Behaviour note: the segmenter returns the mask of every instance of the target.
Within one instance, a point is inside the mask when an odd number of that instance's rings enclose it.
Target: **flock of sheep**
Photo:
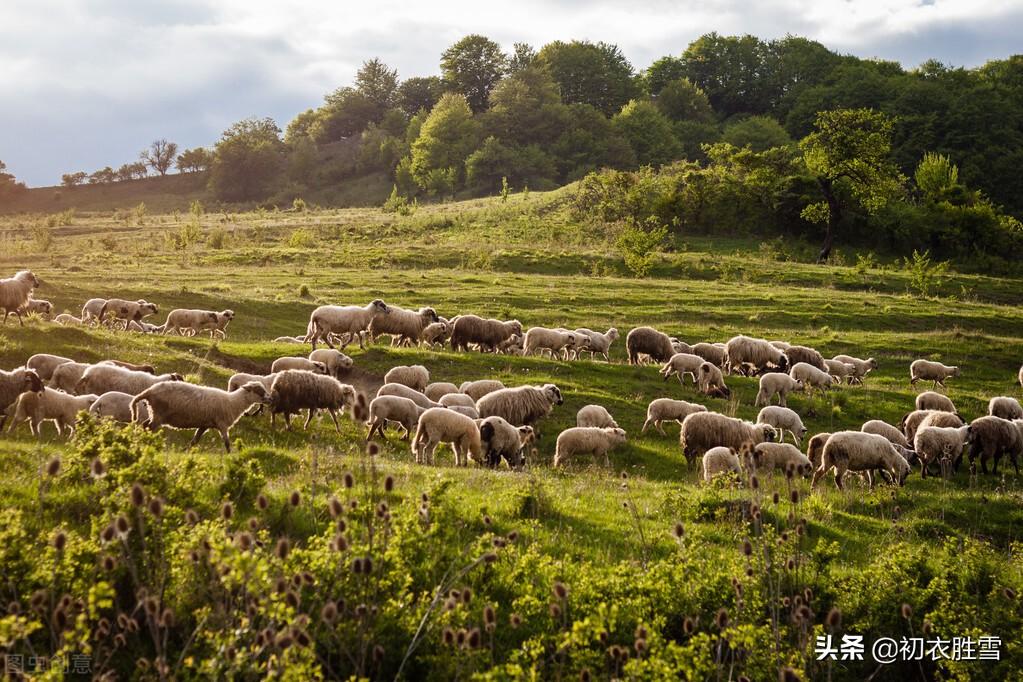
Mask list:
[[[12,372],[0,371],[0,428],[11,418],[11,429],[27,420],[36,435],[43,421],[54,421],[60,433],[71,433],[79,411],[152,428],[195,429],[192,445],[208,430],[216,430],[230,451],[229,429],[245,414],[255,416],[268,407],[272,426],[279,414],[291,430],[290,417],[307,410],[306,428],[319,410],[326,410],[340,433],[339,415],[347,413],[368,428],[367,441],[393,425],[401,429],[417,462],[433,463],[437,446],[450,443],[458,466],[470,460],[496,467],[504,459],[513,469],[524,465],[526,448],[538,437],[537,423],[564,401],[557,385],[507,387],[490,378],[456,384],[432,381],[428,369],[421,365],[392,367],[372,400],[344,381],[354,364],[342,351],[346,345],[389,334],[393,345],[450,343],[452,349],[542,355],[570,360],[586,353],[607,358],[619,331],[533,327],[523,332],[521,323],[463,315],[447,320],[428,307],[408,311],[378,299],[365,306],[321,306],[313,311],[304,337],[280,337],[275,341],[312,344],[308,357],[278,357],[266,375],[234,374],[225,390],[188,383],[177,373],[158,374],[154,368],[113,360],[92,364],[40,353]],[[630,364],[658,363],[663,380],[691,378],[698,391],[710,397],[729,397],[726,375],[759,376],[756,406],[763,406],[755,423],[734,418],[681,399],[657,398],[649,404],[642,434],[651,426],[664,436],[664,422],[680,423],[680,443],[687,462],[702,460],[703,478],[751,470],[783,470],[789,475],[813,475],[813,484],[832,470],[841,489],[846,471],[863,472],[872,486],[876,472],[901,485],[915,464],[924,476],[936,468],[944,476],[957,469],[967,448],[971,467],[979,456],[982,472],[1008,455],[1018,474],[1018,457],[1023,454],[1023,407],[1008,395],[990,399],[989,414],[965,423],[949,397],[931,390],[918,395],[914,407],[897,427],[879,420],[868,420],[860,430],[817,434],[808,440],[805,455],[800,449],[807,432],[798,414],[786,405],[792,391],[823,392],[838,384],[860,384],[878,366],[875,360],[842,355],[827,360],[815,348],[739,335],[724,343],[685,343],[648,326],[633,328],[624,340]],[[174,310],[160,327],[144,322],[158,307],[143,300],[94,299],[87,302],[75,324],[102,324],[108,314],[127,331],[224,334],[233,311]],[[588,454],[608,462],[608,454],[628,437],[603,405],[586,405],[576,414],[576,425],[558,434],[553,465]],[[0,282],[0,301],[6,312],[24,311],[39,280],[27,270]],[[935,390],[960,373],[958,367],[918,359],[910,365],[910,382],[931,381]]]

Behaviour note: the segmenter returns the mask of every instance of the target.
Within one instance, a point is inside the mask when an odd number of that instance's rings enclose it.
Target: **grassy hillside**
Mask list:
[[[446,447],[434,467],[414,464],[407,445],[391,435],[374,458],[364,454],[364,427],[346,418],[339,436],[328,419],[315,421],[309,432],[272,429],[265,417],[243,419],[232,432],[240,453],[226,458],[213,435],[185,453],[190,433],[170,432],[156,440],[86,425],[70,447],[47,426],[38,441],[23,427],[0,438],[6,457],[0,488],[11,536],[38,549],[39,561],[0,554],[14,592],[25,602],[35,588],[78,595],[101,577],[112,587],[111,604],[85,617],[87,631],[109,610],[132,611],[140,584],[176,614],[174,626],[152,625],[158,636],[137,636],[108,659],[122,674],[136,657],[165,661],[182,677],[261,675],[281,664],[300,676],[314,673],[445,680],[487,670],[494,679],[592,674],[600,677],[769,679],[789,665],[806,678],[863,679],[879,666],[872,662],[815,663],[813,636],[827,633],[901,637],[924,628],[943,637],[988,634],[1003,637],[1002,662],[882,665],[876,679],[951,676],[978,679],[1008,678],[1023,670],[1019,644],[1023,488],[1005,461],[998,477],[961,472],[950,481],[913,475],[902,489],[853,483],[840,493],[830,478],[815,491],[780,474],[737,485],[703,485],[697,466],[686,466],[673,425],[666,436],[639,433],[649,400],[666,396],[704,403],[710,409],[753,420],[756,380],[730,376],[731,400],[710,399],[660,378],[654,366],[629,366],[620,340],[609,364],[407,349],[348,347],[356,363],[351,383],[371,391],[394,364],[424,363],[435,381],[498,378],[510,385],[556,382],[566,399],[540,426],[542,436],[525,472],[455,467]],[[444,316],[467,312],[554,326],[628,329],[648,323],[692,343],[746,333],[879,360],[864,386],[837,388],[824,397],[789,399],[812,433],[856,428],[873,417],[896,423],[914,405],[908,363],[920,356],[961,366],[947,393],[968,419],[984,413],[990,395],[1022,395],[1015,378],[1022,357],[1021,281],[954,274],[932,285],[936,298],[915,296],[914,272],[898,267],[822,267],[799,262],[803,245],[684,239],[659,256],[650,278],[632,279],[613,246],[614,231],[573,220],[565,191],[425,207],[406,217],[371,209],[130,216],[81,212],[43,235],[22,217],[0,223],[12,247],[0,256],[3,273],[30,266],[45,282],[37,295],[72,313],[90,296],[145,297],[165,313],[176,306],[235,310],[227,341],[140,336],[31,321],[23,328],[8,324],[0,337],[0,367],[8,369],[43,351],[89,361],[114,357],[183,373],[192,381],[222,386],[234,371],[265,372],[277,356],[302,354],[304,348],[270,342],[276,336],[302,333],[312,308],[326,302],[362,303],[378,297],[405,307],[432,305]],[[605,405],[629,434],[629,443],[611,454],[611,471],[585,457],[558,471],[550,467],[557,433],[589,402]],[[327,546],[335,531],[325,502],[332,495],[361,503],[348,511],[347,556],[372,556],[378,569],[352,577]],[[138,480],[167,507],[156,520],[130,507],[128,489]],[[483,628],[481,647],[463,649],[445,644],[444,628]],[[100,531],[122,513],[133,529],[120,548],[102,544]],[[256,642],[266,627],[313,637],[309,647]],[[275,592],[273,579],[306,571],[317,586]],[[320,616],[328,594],[348,599],[337,624]],[[183,561],[201,537],[212,546],[201,551],[208,575]],[[70,537],[66,558],[47,547],[57,527]],[[449,588],[472,588],[466,605],[442,604]],[[97,455],[110,471],[98,480],[84,473]],[[55,455],[63,458],[62,473],[52,480],[42,470]],[[284,558],[271,551],[284,535],[294,549]],[[246,550],[248,518],[262,549]],[[112,573],[95,567],[110,553],[119,557]],[[40,645],[55,626],[42,624],[31,640]],[[200,513],[196,531],[184,520],[188,507]],[[489,630],[485,604],[496,605],[497,623]],[[842,625],[824,622],[833,606],[842,612]],[[235,506],[228,521],[217,511],[226,499]],[[497,555],[475,567],[472,560],[496,547]],[[728,610],[728,625],[714,622],[719,607]],[[355,473],[356,487],[345,488],[345,472]]]

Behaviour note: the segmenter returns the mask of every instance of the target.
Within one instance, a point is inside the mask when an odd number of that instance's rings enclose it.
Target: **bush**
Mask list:
[[[658,256],[658,249],[662,246],[667,235],[667,227],[651,225],[645,229],[632,223],[626,225],[616,239],[616,246],[620,250],[626,266],[635,277],[644,277],[648,275]]]

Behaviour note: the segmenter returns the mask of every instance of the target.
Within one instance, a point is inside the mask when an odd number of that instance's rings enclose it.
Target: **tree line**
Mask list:
[[[149,176],[151,170],[160,176],[165,176],[171,168],[176,166],[180,173],[195,173],[207,170],[213,158],[213,151],[199,147],[178,152],[178,145],[165,139],[160,139],[155,141],[146,149],[141,152],[138,161],[126,163],[115,169],[109,166],[90,173],[79,171],[62,174],[62,186],[72,187],[84,184],[106,184],[141,179]]]

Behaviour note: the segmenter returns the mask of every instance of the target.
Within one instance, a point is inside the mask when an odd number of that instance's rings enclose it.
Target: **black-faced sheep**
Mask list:
[[[511,468],[516,469],[521,468],[525,461],[524,452],[525,448],[533,439],[535,435],[532,426],[524,426],[516,427],[499,416],[492,416],[480,421],[479,426],[481,441],[486,463],[491,467],[497,467],[503,458]]]
[[[932,410],[949,412],[954,414],[958,413],[954,404],[946,395],[932,391],[926,391],[916,396],[915,403],[916,410]]]
[[[428,369],[422,365],[413,365],[409,366],[397,366],[390,369],[385,375],[384,379],[385,383],[395,383],[402,384],[420,392],[424,391],[430,380],[430,375]]]
[[[662,435],[666,435],[661,424],[666,421],[674,421],[681,425],[685,418],[691,414],[698,412],[707,412],[707,408],[702,405],[685,401],[666,398],[660,398],[649,402],[645,421],[640,433],[644,433],[651,424]]]
[[[702,462],[703,466],[703,477],[706,482],[712,481],[714,477],[729,473],[741,474],[741,469],[739,456],[734,449],[721,446],[711,448],[704,454]]]
[[[867,473],[869,485],[873,489],[875,471],[884,471],[891,475],[893,481],[902,486],[910,472],[910,466],[904,456],[898,452],[895,445],[882,436],[858,431],[841,431],[831,435],[823,449],[821,463],[815,472],[811,484],[811,488],[833,468],[835,475],[835,481],[838,488],[843,489],[843,477],[847,471],[863,471]]]
[[[349,342],[358,335],[360,349],[365,347],[362,333],[368,331],[372,322],[377,318],[388,315],[391,308],[380,299],[375,299],[365,306],[344,306],[326,305],[316,308],[311,314],[306,337],[311,342],[312,350],[316,350],[317,341],[323,340],[329,347],[334,348],[331,335],[349,334]]]
[[[686,417],[683,421],[680,433],[680,440],[687,463],[701,456],[711,447],[720,446],[730,447],[739,451],[746,442],[755,445],[765,441],[770,442],[776,440],[775,428],[767,424],[755,424],[713,412],[696,412]]]
[[[987,462],[990,458],[993,462],[992,474],[997,475],[997,467],[1003,455],[1008,455],[1015,469],[1015,473],[1019,475],[1018,458],[1023,452],[1023,422],[1008,420],[993,416],[984,416],[973,420],[969,425],[966,440],[970,444],[969,459],[972,468],[979,455],[982,473],[987,474]]]
[[[771,424],[778,431],[779,439],[782,440],[786,431],[792,435],[796,446],[800,446],[801,442],[807,431],[798,414],[792,410],[782,406],[767,406],[760,411],[757,418],[757,423]]]
[[[956,366],[947,366],[939,362],[918,359],[912,362],[910,367],[911,375],[910,383],[915,386],[918,381],[923,380],[929,380],[933,382],[934,389],[940,386],[944,388],[946,379],[960,376],[960,369]]]
[[[600,428],[594,427],[572,427],[561,432],[557,438],[555,455],[552,466],[557,467],[569,457],[582,454],[591,454],[597,457],[603,457],[605,466],[610,466],[608,453],[612,449],[626,442],[627,435],[623,429],[615,427]]]
[[[371,440],[374,431],[378,432],[381,438],[385,438],[384,431],[389,421],[401,426],[404,432],[402,439],[408,441],[418,422],[419,418],[426,409],[407,398],[391,395],[385,395],[374,398],[371,402],[369,408],[369,429],[366,440]]]
[[[369,326],[369,333],[371,341],[375,341],[378,336],[384,334],[392,334],[392,345],[402,345],[406,343],[417,343],[421,340],[423,332],[430,324],[439,322],[439,318],[435,310],[431,307],[422,307],[417,311],[407,310],[391,304],[388,315],[374,316]]]
[[[32,434],[37,436],[41,435],[40,426],[43,421],[54,421],[59,435],[71,436],[79,412],[88,411],[99,396],[92,394],[75,396],[46,387],[42,392],[24,392],[18,399],[11,422],[10,431],[14,430],[17,425],[25,421],[29,421]]]
[[[1010,420],[1023,419],[1023,408],[1018,401],[1014,398],[1006,396],[1000,396],[991,398],[988,405],[989,415],[999,417]]]
[[[491,318],[485,319],[473,314],[458,316],[454,321],[450,341],[453,350],[468,350],[471,343],[479,346],[481,351],[496,352],[501,343],[513,336],[522,334],[522,324],[517,320],[503,321]]]
[[[784,352],[765,340],[741,335],[732,338],[726,343],[725,364],[730,374],[741,372],[745,366],[749,366],[756,370],[761,370],[771,365],[783,370],[788,367],[788,360]]]
[[[755,406],[769,405],[775,396],[778,396],[780,406],[787,406],[787,396],[790,392],[803,389],[803,382],[783,373],[773,372],[761,376],[759,380],[759,389],[755,401]]]
[[[480,462],[482,449],[480,432],[475,421],[471,418],[443,407],[426,409],[419,418],[415,437],[412,444],[412,452],[417,463],[434,463],[434,452],[440,443],[450,443],[454,452],[456,466],[466,466],[468,458]]]
[[[13,277],[0,280],[0,306],[4,311],[3,323],[5,324],[8,315],[12,313],[18,317],[20,325],[24,326],[20,310],[24,307],[34,289],[40,286],[40,280],[30,271],[26,270],[16,273]]]
[[[351,385],[342,383],[332,377],[300,370],[286,370],[279,373],[273,381],[270,392],[271,420],[272,425],[276,414],[284,414],[286,429],[291,430],[290,417],[304,409],[309,410],[303,429],[308,427],[317,410],[324,409],[330,414],[336,429],[340,434],[340,426],[337,415],[338,411],[343,411],[355,403],[356,391]]]
[[[49,354],[35,354],[29,358],[26,363],[26,367],[35,371],[44,382],[49,381],[57,367],[68,362],[74,362],[71,358]]]
[[[665,363],[677,352],[688,352],[689,348],[681,350],[673,343],[671,337],[651,327],[641,326],[631,330],[626,337],[626,344],[629,364],[640,364],[641,356],[645,356],[656,362]]]
[[[524,386],[500,389],[482,396],[477,402],[477,409],[481,417],[500,416],[515,426],[534,425],[540,419],[548,415],[554,406],[563,404],[563,397],[558,387],[552,383],[541,386]]]

